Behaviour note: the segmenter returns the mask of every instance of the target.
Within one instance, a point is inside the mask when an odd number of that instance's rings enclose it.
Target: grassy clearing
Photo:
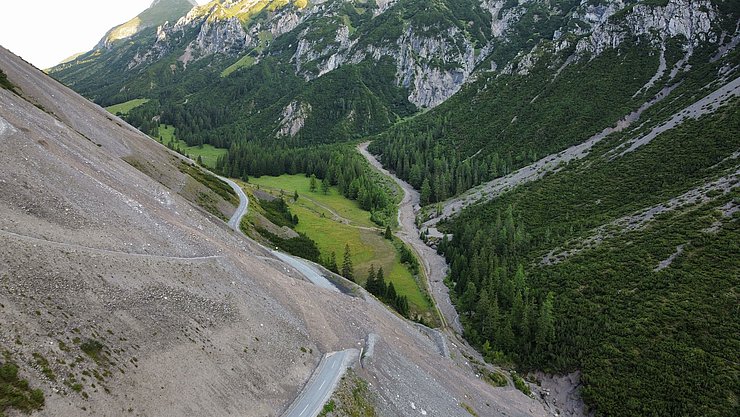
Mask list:
[[[250,186],[253,190],[258,183],[262,191],[267,191],[280,196],[280,189],[285,190],[284,197],[292,213],[298,216],[299,221],[294,230],[306,235],[316,242],[323,258],[327,258],[334,252],[340,267],[346,244],[350,247],[356,280],[362,285],[365,281],[372,264],[377,271],[381,266],[385,273],[386,282],[392,282],[398,294],[407,296],[413,313],[428,313],[432,311],[431,305],[428,299],[420,289],[410,271],[402,264],[400,256],[392,242],[383,238],[381,228],[371,228],[370,213],[360,209],[356,203],[341,196],[333,186],[326,195],[319,191],[314,193],[309,191],[309,179],[302,175],[286,175],[279,177],[263,177],[256,179],[250,179]],[[327,208],[327,206],[351,222],[345,223],[336,219]],[[295,189],[299,194],[298,202],[292,201]]]
[[[249,55],[246,55],[240,59],[236,62],[222,71],[223,72],[219,75],[223,78],[228,76],[232,73],[242,68],[248,68],[256,64],[257,60],[253,57]]]
[[[126,102],[113,105],[105,108],[111,113],[118,115],[118,114],[122,115],[126,115],[132,110],[150,101],[149,99],[135,99]]]
[[[330,216],[323,216],[319,208],[310,202],[300,201],[291,204],[291,211],[298,216],[299,222],[295,230],[308,236],[316,242],[324,258],[334,252],[340,262],[344,252],[345,245],[349,245],[352,256],[356,280],[363,285],[372,264],[376,270],[380,267],[384,269],[387,282],[393,282],[399,294],[408,296],[411,304],[415,305],[417,309],[423,311],[430,307],[411,274],[400,262],[400,257],[391,243],[382,237],[379,231],[366,230],[333,221]]]
[[[264,176],[257,178],[250,178],[249,183],[271,190],[284,190],[286,195],[292,196],[295,191],[299,192],[300,200],[304,198],[312,200],[321,205],[329,208],[343,218],[349,220],[352,225],[366,227],[378,227],[370,219],[370,213],[360,208],[359,204],[355,201],[350,200],[341,195],[339,191],[334,187],[330,187],[329,191],[325,194],[321,191],[320,183],[316,192],[310,192],[310,179],[300,173],[297,175],[283,175],[279,177]],[[333,217],[327,211],[327,217]]]
[[[207,144],[200,146],[190,146],[185,142],[177,139],[175,135],[175,127],[170,125],[160,125],[158,137],[154,138],[164,145],[169,147],[175,150],[179,149],[181,153],[193,159],[200,157],[204,165],[210,168],[214,168],[219,157],[227,153],[227,149],[216,148],[211,145]],[[170,142],[173,145],[169,146]]]

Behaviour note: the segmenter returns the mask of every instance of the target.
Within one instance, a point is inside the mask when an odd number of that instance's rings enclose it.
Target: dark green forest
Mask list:
[[[551,266],[539,264],[547,251],[590,236],[598,226],[665,200],[736,169],[736,161],[726,158],[740,148],[740,113],[736,102],[723,111],[671,130],[640,150],[610,162],[597,155],[540,181],[525,185],[476,210],[468,210],[445,226],[454,238],[440,242],[439,249],[450,261],[454,297],[466,328],[466,337],[482,349],[491,361],[516,363],[525,369],[541,369],[559,372],[581,369],[585,385],[584,396],[600,415],[732,415],[737,413],[738,371],[738,307],[735,291],[738,276],[726,272],[740,270],[737,217],[723,218],[718,208],[738,198],[737,190],[724,196],[719,191],[712,202],[661,215],[645,229],[622,234],[617,228],[604,242]],[[660,261],[669,257],[679,245],[685,245],[684,253],[670,267],[658,272],[653,271]],[[705,231],[718,220],[722,226],[713,233]]]
[[[553,57],[546,57],[527,77],[490,75],[472,84],[433,111],[400,124],[379,135],[369,149],[380,156],[384,165],[393,169],[397,175],[422,191],[422,204],[445,200],[483,182],[502,176],[546,156],[583,141],[607,127],[612,126],[625,115],[636,109],[649,98],[644,95],[631,97],[653,75],[658,65],[658,57],[646,45],[647,39],[605,53],[598,57],[575,64],[554,80],[547,64]]]

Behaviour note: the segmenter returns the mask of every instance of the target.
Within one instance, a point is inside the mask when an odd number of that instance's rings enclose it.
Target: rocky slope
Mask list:
[[[402,118],[442,104],[472,82],[476,89],[486,88],[484,80],[502,75],[528,76],[543,66],[557,76],[574,64],[595,58],[643,39],[641,47],[660,53],[680,41],[683,57],[688,60],[698,45],[716,44],[735,30],[727,1],[694,0],[646,1],[604,0],[583,2],[574,0],[514,2],[501,0],[476,1],[362,0],[292,1],[217,0],[193,9],[178,20],[145,30],[107,51],[93,51],[51,70],[52,75],[99,104],[108,105],[136,98],[156,99],[130,121],[147,130],[141,120],[159,116],[178,128],[182,137],[191,144],[201,140],[224,148],[246,138],[267,141],[288,135],[297,144],[338,141],[380,132]],[[198,114],[204,123],[191,123],[192,114]],[[213,99],[214,94],[230,98],[228,103]]]
[[[318,1],[277,1],[217,0],[194,8],[179,20],[162,25],[155,31],[147,30],[110,50],[91,52],[51,70],[52,75],[105,106],[137,96],[155,97],[170,94],[172,77],[179,79],[178,96],[182,87],[200,93],[206,82],[210,91],[230,88],[234,83],[248,87],[236,97],[231,110],[241,116],[228,116],[229,123],[243,122],[244,114],[267,125],[259,137],[282,136],[283,126],[276,123],[278,115],[288,111],[293,102],[301,102],[315,109],[307,118],[323,124],[329,116],[334,118],[333,124],[347,124],[342,134],[372,133],[419,108],[435,107],[458,91],[491,50],[493,18],[487,7],[471,0],[460,2],[437,0],[429,4],[415,0],[388,1],[344,0]],[[341,109],[332,108],[312,90],[329,81],[318,81],[330,75],[358,82],[359,88]],[[269,109],[259,104],[253,110],[257,89],[271,86],[264,83],[253,85],[250,79],[264,71],[282,74],[277,81],[287,87],[281,96],[269,102]],[[189,102],[192,108],[211,103],[208,97],[193,97]],[[375,72],[374,83],[352,74],[358,70]],[[190,86],[197,72],[206,71],[211,78]],[[320,140],[320,133],[306,129],[307,140]],[[178,99],[160,101],[163,106],[183,103]],[[254,114],[262,111],[268,114],[260,117]]]
[[[5,196],[0,203],[0,312],[2,363],[14,362],[20,369],[19,376],[46,394],[45,407],[36,415],[278,415],[290,404],[324,353],[362,345],[370,333],[377,334],[372,360],[354,369],[368,383],[378,415],[417,415],[422,410],[431,415],[468,416],[463,404],[483,415],[547,415],[542,405],[512,388],[494,388],[477,378],[476,371],[459,350],[451,355],[455,360],[440,356],[435,342],[373,300],[325,291],[304,281],[291,269],[270,259],[271,255],[186,199],[197,200],[188,190],[199,185],[181,170],[182,161],[163,147],[4,50],[0,49],[0,68],[7,77],[0,89],[0,139],[7,149],[0,157],[0,188]]]
[[[192,8],[198,4],[194,0],[154,0],[150,7],[129,21],[113,28],[102,38],[95,49],[106,48],[111,48],[115,42],[130,38],[148,28],[155,28],[170,21],[176,21],[186,14]]]

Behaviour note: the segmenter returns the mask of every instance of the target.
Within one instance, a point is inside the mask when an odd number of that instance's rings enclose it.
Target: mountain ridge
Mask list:
[[[148,28],[157,27],[169,21],[177,20],[198,4],[195,0],[154,0],[148,8],[132,19],[109,30],[98,43],[94,49],[110,48],[114,42],[125,40],[135,35]],[[69,60],[73,60],[78,57],[73,57]],[[68,62],[68,60],[60,64]]]

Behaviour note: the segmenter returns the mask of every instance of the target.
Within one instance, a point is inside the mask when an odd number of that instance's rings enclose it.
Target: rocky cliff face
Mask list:
[[[309,116],[312,109],[310,104],[306,103],[300,103],[296,101],[292,101],[282,112],[282,119],[280,124],[280,128],[278,132],[278,137],[295,137],[305,125],[306,120]]]
[[[573,49],[574,53],[565,60],[564,66],[583,58],[597,56],[609,49],[616,49],[628,39],[641,38],[647,41],[653,48],[660,49],[669,38],[678,38],[689,56],[692,50],[702,42],[717,43],[721,35],[712,24],[719,18],[716,6],[710,0],[668,0],[665,6],[626,3],[621,0],[614,0],[596,4],[584,3],[567,16],[569,27],[557,30],[551,40],[545,39],[528,52],[523,51],[501,71],[507,73],[528,74],[530,70],[546,52],[556,52]]]
[[[708,41],[716,44],[718,39],[717,34],[712,33],[712,23],[716,18],[715,8],[709,0],[670,0],[665,7],[653,7],[641,4],[635,5],[631,11],[627,11],[623,19],[613,19],[617,22],[612,22],[610,18],[615,16],[616,6],[622,3],[617,1],[608,8],[591,6],[582,17],[591,24],[593,29],[590,36],[578,42],[576,51],[598,55],[608,48],[615,48],[628,36],[648,36],[652,41],[660,42],[672,37],[683,36],[687,41],[689,46],[697,46],[701,42]],[[578,18],[579,14],[573,17]]]
[[[96,48],[111,48],[116,41],[130,38],[135,35],[148,28],[157,27],[169,21],[176,21],[197,4],[194,0],[154,0],[148,9],[129,21],[113,28],[101,39]]]
[[[165,63],[176,71],[180,62],[186,71],[191,63],[205,61],[220,74],[224,68],[235,65],[224,77],[241,76],[269,57],[283,77],[298,77],[309,85],[348,66],[381,66],[395,69],[394,73],[382,73],[383,88],[403,88],[406,103],[420,108],[434,108],[454,95],[466,84],[489,72],[526,76],[543,58],[555,76],[572,63],[599,55],[628,41],[638,39],[657,51],[663,50],[669,39],[678,39],[689,58],[693,48],[703,42],[717,43],[723,37],[715,22],[723,18],[716,3],[709,0],[667,0],[664,5],[647,4],[633,0],[578,1],[574,0],[535,0],[516,2],[501,0],[373,0],[325,0],[308,2],[304,0],[216,0],[205,5],[195,7],[178,20],[161,24],[155,36],[146,32],[135,36],[127,51],[114,51],[107,57],[88,56],[58,69],[70,69],[69,79],[60,74],[62,81],[74,84],[81,73],[73,69],[78,65],[95,67],[97,59],[108,59],[111,63],[105,82],[109,83],[112,73],[123,80],[110,88],[109,95],[127,88],[126,80],[137,78],[140,86],[157,84],[144,70]],[[271,123],[273,135],[294,135],[292,127],[285,132],[283,111],[292,102],[308,103],[314,109],[298,130],[331,106],[321,106],[296,92],[284,98],[261,123]],[[331,115],[330,120],[343,120],[353,111],[354,120],[379,120],[379,114],[363,114],[342,104],[343,116]],[[368,100],[389,100],[385,92]],[[248,57],[251,65],[239,65],[238,61]],[[377,83],[367,94],[379,94]],[[138,95],[150,96],[151,88]],[[393,122],[393,114],[381,118]],[[118,74],[122,65],[128,72]]]
[[[409,24],[396,39],[385,39],[381,42],[363,42],[355,27],[344,23],[343,8],[356,2],[341,0],[313,2],[307,7],[299,7],[298,2],[273,8],[255,9],[263,5],[235,1],[215,2],[197,7],[174,24],[161,26],[156,42],[151,49],[136,54],[127,65],[131,69],[156,62],[179,47],[184,33],[197,32],[196,38],[189,41],[185,53],[178,59],[185,63],[214,56],[236,57],[259,48],[261,55],[271,53],[265,46],[265,34],[269,33],[269,38],[275,39],[302,26],[292,59],[296,74],[307,80],[318,78],[348,63],[358,63],[367,59],[380,60],[389,56],[396,64],[397,70],[396,84],[409,90],[408,100],[418,106],[427,108],[436,106],[458,91],[490,49],[489,45],[477,45],[465,30],[449,22],[435,23],[429,25]],[[371,17],[362,17],[376,19],[387,13],[398,13],[397,9],[403,2],[387,0],[377,0]],[[486,24],[503,32],[499,19],[490,19]],[[333,28],[326,34],[317,35],[316,25]],[[500,9],[504,2],[498,1],[487,7],[494,11]]]
[[[472,43],[467,40],[453,43],[449,41],[457,39],[465,39],[464,34],[458,28],[452,27],[438,37],[432,38],[414,33],[413,28],[409,28],[397,42],[399,48],[398,71],[401,85],[410,90],[409,100],[418,106],[429,108],[437,106],[457,92],[473,71],[476,64],[475,49]]]

